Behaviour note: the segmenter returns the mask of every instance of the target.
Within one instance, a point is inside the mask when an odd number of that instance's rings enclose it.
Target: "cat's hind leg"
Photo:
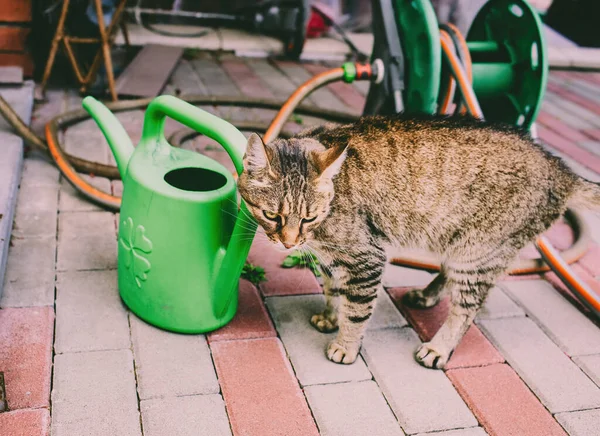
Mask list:
[[[495,250],[496,257],[466,263],[464,262],[459,263],[447,262],[446,267],[446,285],[450,293],[451,305],[449,314],[445,322],[431,340],[416,349],[415,358],[420,364],[426,367],[439,369],[444,368],[452,353],[472,323],[477,313],[483,304],[490,290],[494,285],[499,276],[505,272],[511,260],[517,255],[517,251],[510,248],[506,250]]]
[[[442,268],[440,272],[428,286],[423,289],[414,289],[406,293],[402,299],[403,303],[410,307],[421,309],[431,308],[437,304],[446,292],[447,288],[447,279],[445,270]]]

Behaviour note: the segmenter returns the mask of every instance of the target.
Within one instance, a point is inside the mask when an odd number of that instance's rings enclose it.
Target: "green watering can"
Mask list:
[[[244,136],[231,124],[173,96],[159,96],[150,103],[145,114],[142,139],[135,149],[120,122],[104,105],[91,97],[83,99],[83,106],[99,125],[111,148],[124,184],[118,236],[118,286],[123,302],[140,318],[163,329],[185,333],[201,333],[214,330],[228,323],[237,311],[239,278],[250,248],[256,227],[256,222],[238,218],[237,188],[232,175],[225,167],[210,158],[191,151],[172,147],[164,137],[164,124],[167,116],[217,141],[228,153],[238,173],[243,171],[242,161],[247,142]],[[247,213],[243,200],[240,208]]]

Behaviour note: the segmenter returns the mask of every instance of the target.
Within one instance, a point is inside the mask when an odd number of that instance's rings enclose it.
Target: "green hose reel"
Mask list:
[[[441,62],[442,57],[439,37],[438,22],[430,0],[396,0],[395,5],[396,20],[406,65],[405,70],[405,89],[403,97],[406,112],[435,113],[440,84]]]
[[[473,61],[473,87],[485,116],[489,120],[501,121],[529,129],[536,118],[540,108],[546,87],[548,71],[548,64],[546,48],[542,32],[542,24],[538,14],[525,0],[489,0],[478,13],[467,35],[467,44]]]
[[[524,0],[490,0],[479,11],[467,35],[467,43],[473,64],[473,87],[486,119],[492,121],[500,121],[530,129],[539,111],[546,86],[548,70],[547,52],[542,32],[542,24],[537,12]],[[394,6],[397,26],[405,62],[405,87],[403,95],[406,112],[432,114],[436,112],[441,72],[441,53],[437,20],[429,0],[394,0]]]

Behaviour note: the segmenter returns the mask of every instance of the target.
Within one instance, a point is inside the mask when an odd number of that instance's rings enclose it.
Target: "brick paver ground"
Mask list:
[[[600,328],[552,274],[504,279],[494,288],[484,308],[443,372],[421,368],[411,356],[415,347],[435,334],[448,310],[447,300],[431,310],[414,310],[401,306],[401,296],[410,288],[427,286],[434,273],[388,265],[381,298],[357,362],[350,366],[334,365],[323,355],[328,336],[314,331],[307,322],[310,314],[324,305],[320,281],[307,269],[281,269],[282,255],[257,237],[249,260],[265,268],[268,281],[257,286],[242,281],[238,314],[228,326],[206,335],[180,335],[162,331],[139,320],[119,299],[116,281],[116,216],[82,199],[44,158],[31,151],[25,161],[0,311],[0,371],[4,373],[9,411],[0,413],[0,436],[55,435],[209,435],[260,436],[283,435],[430,435],[443,436],[600,434]],[[600,73],[553,72],[538,124],[541,137],[550,151],[564,157],[577,172],[600,182]],[[326,66],[201,54],[199,58],[179,62],[165,93],[284,98],[306,79]],[[69,128],[63,136],[67,149],[73,154],[107,163],[114,162],[98,129],[90,121]],[[307,102],[324,108],[359,113],[366,94],[365,84],[351,85],[339,83],[315,93]],[[589,216],[596,244],[574,267],[595,290],[600,288],[600,218]],[[48,103],[37,108],[33,125],[39,131],[49,117],[68,109],[79,108],[81,99],[73,92],[50,90]],[[212,113],[235,120],[269,121],[274,111],[207,106]],[[118,114],[130,136],[137,142],[141,131],[143,112],[139,110]],[[183,144],[230,165],[222,151],[204,137]],[[566,225],[557,225],[547,235],[562,250],[572,243],[573,235]],[[97,186],[120,194],[121,183],[87,176]],[[309,117],[297,117],[288,127],[295,130],[316,121]],[[176,123],[168,123],[169,134],[180,128]],[[530,247],[524,256],[536,255]]]

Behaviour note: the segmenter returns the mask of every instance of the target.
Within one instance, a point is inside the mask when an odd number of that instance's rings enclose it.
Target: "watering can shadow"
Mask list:
[[[191,151],[172,147],[164,137],[164,124],[167,116],[215,140],[228,152],[238,173],[242,172],[242,161],[247,142],[244,136],[231,124],[173,96],[159,96],[150,103],[145,114],[141,141],[135,149],[123,126],[103,104],[91,97],[83,99],[83,105],[102,130],[114,155],[124,185],[118,232],[118,284],[121,297],[132,312],[149,323],[167,330],[184,333],[201,333],[214,330],[228,323],[237,311],[239,278],[255,233],[256,227],[242,200],[242,214],[238,217],[237,189],[232,174],[223,166],[210,158]]]

